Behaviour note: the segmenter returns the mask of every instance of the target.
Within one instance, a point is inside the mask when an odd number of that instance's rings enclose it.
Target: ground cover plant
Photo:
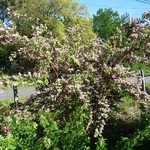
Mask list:
[[[149,63],[145,55],[149,55],[150,51],[149,34],[149,26],[144,26],[141,20],[135,20],[131,19],[129,22],[116,29],[117,31],[115,35],[104,42],[97,38],[86,38],[86,26],[80,26],[78,25],[70,27],[66,30],[65,36],[62,40],[53,36],[53,33],[47,32],[47,24],[38,24],[40,25],[32,28],[32,37],[30,38],[19,34],[14,28],[10,28],[5,25],[0,29],[0,33],[3,45],[18,45],[18,51],[11,54],[10,59],[11,61],[20,62],[24,62],[23,64],[19,63],[21,68],[25,62],[29,64],[35,63],[29,67],[30,75],[26,76],[26,78],[31,78],[33,82],[38,83],[38,88],[40,92],[30,98],[22,106],[7,112],[10,114],[4,116],[1,121],[2,131],[0,138],[1,149],[66,149],[70,150],[81,149],[107,149],[107,139],[104,138],[103,134],[106,126],[111,116],[109,116],[112,111],[117,111],[117,106],[122,98],[129,95],[136,103],[142,114],[148,114],[149,110],[148,106],[148,102],[150,99],[149,95],[141,90],[140,86],[125,79],[136,76],[136,72],[129,70],[131,69],[124,66],[130,64],[134,61]],[[122,141],[115,147],[118,147],[123,144],[125,148],[127,144]],[[40,74],[40,78],[36,79],[31,75],[36,74]],[[145,128],[145,132],[139,135],[144,136],[150,128]],[[7,82],[3,76],[1,85],[3,85]],[[136,132],[132,138],[133,140],[136,138],[139,143]],[[20,82],[24,82],[21,77],[16,81]],[[144,19],[144,22],[148,22],[149,20]],[[15,61],[16,59],[20,59],[20,61]],[[23,127],[25,123],[27,127]]]

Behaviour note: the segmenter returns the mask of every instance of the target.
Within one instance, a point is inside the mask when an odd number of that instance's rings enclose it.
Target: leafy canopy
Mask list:
[[[72,0],[40,0],[42,1],[36,0],[25,0],[27,1],[21,0],[15,0],[15,4],[10,6],[9,8],[13,11],[15,11],[20,14],[24,16],[20,18],[12,17],[12,20],[16,23],[18,31],[21,35],[24,35],[31,36],[31,26],[36,26],[37,24],[37,19],[39,20],[38,22],[43,24],[46,23],[48,27],[49,31],[52,31],[54,36],[61,37],[65,36],[64,35],[65,29],[70,26],[72,26],[76,24],[83,24],[84,21],[89,26],[91,26],[91,31],[86,31],[88,32],[93,35],[93,33],[90,33],[92,30],[92,23],[93,22],[88,19],[88,13],[87,8],[85,5],[81,5],[77,2],[72,2]]]
[[[96,15],[93,15],[93,29],[94,31],[100,39],[104,40],[104,41],[114,34],[116,32],[116,28],[119,27],[122,22],[122,20],[119,15],[117,11],[113,11],[110,7],[109,9],[105,8],[106,9],[100,9],[98,10]]]

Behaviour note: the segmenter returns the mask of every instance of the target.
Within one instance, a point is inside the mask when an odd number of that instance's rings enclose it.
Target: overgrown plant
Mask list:
[[[23,150],[24,149],[38,149],[42,150],[55,149],[64,149],[68,150],[72,149],[76,150],[81,149],[86,149],[86,150],[90,149],[90,139],[87,132],[86,131],[84,126],[84,122],[87,118],[86,113],[84,112],[86,107],[81,107],[83,108],[77,108],[77,109],[74,115],[74,120],[73,118],[72,122],[67,122],[66,126],[64,128],[60,128],[60,123],[55,121],[55,115],[49,111],[39,111],[38,115],[30,116],[30,113],[25,111],[23,112],[17,111],[19,112],[11,112],[11,116],[5,118],[1,123],[0,138],[0,149],[4,149],[8,148],[12,150],[19,149]]]
[[[42,24],[32,28],[32,37],[30,38],[22,36],[15,32],[14,28],[9,28],[5,25],[0,29],[1,39],[3,39],[2,44],[11,45],[15,44],[19,46],[18,51],[10,56],[10,60],[13,61],[19,55],[20,61],[24,60],[28,63],[35,62],[34,70],[40,73],[45,78],[43,83],[41,79],[41,86],[39,86],[40,92],[25,104],[29,104],[34,101],[35,105],[34,113],[40,109],[49,109],[53,112],[57,112],[57,120],[64,120],[64,122],[60,122],[60,127],[65,128],[67,124],[73,120],[76,108],[85,106],[87,107],[86,114],[88,117],[84,123],[85,128],[91,137],[101,137],[104,129],[105,122],[111,109],[117,104],[122,96],[127,93],[129,94],[143,106],[143,111],[148,111],[146,102],[150,99],[148,94],[141,91],[140,87],[132,82],[125,79],[136,76],[135,72],[131,72],[130,68],[126,68],[124,64],[129,64],[134,61],[149,63],[144,54],[149,54],[150,43],[149,42],[150,35],[149,34],[149,26],[145,26],[133,19],[129,21],[129,22],[122,26],[122,30],[118,29],[116,34],[107,41],[105,43],[100,40],[95,38],[91,39],[85,38],[86,28],[78,26],[70,27],[66,30],[66,34],[64,40],[59,40],[58,38],[54,38],[52,33],[47,32],[47,26]]]

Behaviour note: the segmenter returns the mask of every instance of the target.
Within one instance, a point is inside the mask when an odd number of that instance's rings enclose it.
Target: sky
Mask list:
[[[128,14],[129,12],[130,18],[134,17],[133,18],[139,17],[138,18],[140,17],[141,19],[141,17],[144,12],[148,12],[150,11],[150,0],[137,0],[139,1],[133,0],[75,0],[81,4],[85,4],[88,8],[88,10],[90,14],[91,18],[98,10],[98,9],[103,8],[101,9],[107,8],[111,8],[115,11],[116,11],[121,15],[127,12]],[[141,1],[143,2],[138,2]],[[148,2],[149,4],[147,4]],[[146,3],[143,3],[144,2]]]

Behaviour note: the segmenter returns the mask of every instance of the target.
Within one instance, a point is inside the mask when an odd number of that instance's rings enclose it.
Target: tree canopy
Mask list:
[[[15,0],[15,5],[10,5],[10,9],[24,16],[20,18],[12,17],[12,20],[15,21],[18,30],[21,35],[24,35],[31,36],[31,26],[37,25],[37,20],[38,18],[38,23],[42,23],[42,24],[46,23],[49,29],[49,31],[52,31],[55,36],[63,37],[64,36],[64,32],[67,27],[72,26],[76,24],[82,24],[84,23],[89,25],[87,26],[91,26],[91,31],[88,32],[92,32],[92,23],[93,22],[88,19],[88,11],[86,6],[85,5],[81,5],[77,2],[72,2],[72,0],[40,0],[42,1],[36,0],[25,0],[27,1],[21,0]]]
[[[123,19],[121,19],[118,12],[117,11],[113,11],[110,7],[109,9],[105,8],[106,9],[100,9],[98,10],[96,15],[93,15],[93,29],[96,34],[97,32],[97,35],[100,39],[105,40],[109,38],[111,36],[116,32],[116,27],[119,27],[120,25],[123,21]]]
[[[1,14],[0,18],[1,22],[6,23],[10,25],[9,20],[13,21],[13,25],[16,26],[16,30],[18,31],[20,35],[29,37],[30,39],[32,36],[33,32],[36,28],[33,28],[39,24],[46,24],[48,29],[47,31],[48,33],[52,32],[54,37],[61,39],[65,38],[65,33],[68,27],[71,27],[78,24],[79,26],[84,27],[86,28],[86,32],[84,38],[90,37],[94,37],[96,36],[92,28],[92,19],[89,18],[89,16],[87,8],[85,5],[81,5],[77,2],[73,2],[72,0],[39,0],[13,0],[9,0],[3,1],[5,0],[0,0],[0,8]],[[11,53],[11,49],[8,50],[1,45],[1,50],[0,50],[3,55],[9,59],[9,57]],[[0,63],[4,65],[4,67],[6,63],[9,64],[4,59],[0,59]],[[15,49],[15,46],[12,51],[12,53]]]

